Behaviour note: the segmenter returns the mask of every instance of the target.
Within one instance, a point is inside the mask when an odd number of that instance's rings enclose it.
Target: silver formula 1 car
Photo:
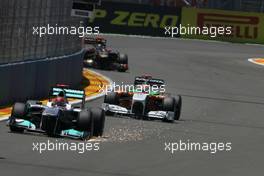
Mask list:
[[[64,86],[52,87],[49,100],[46,105],[45,105],[38,101],[34,101],[30,100],[25,103],[15,103],[13,107],[11,115],[8,120],[7,124],[12,132],[16,132],[21,133],[25,131],[35,132],[47,134],[49,136],[56,137],[60,136],[64,137],[68,137],[78,139],[88,139],[94,136],[102,136],[104,128],[105,115],[104,111],[100,108],[93,108],[89,110],[84,108],[85,100],[85,94],[84,90],[76,90],[68,88]],[[81,100],[81,107],[74,107],[68,102],[68,98]]]
[[[146,119],[159,119],[166,122],[172,122],[175,120],[179,120],[181,112],[182,103],[182,99],[180,95],[173,97],[161,91],[156,89],[151,89],[154,87],[160,87],[164,86],[164,80],[159,79],[155,79],[150,76],[140,76],[135,78],[134,87],[141,87],[140,92],[138,88],[129,91],[117,92],[111,92],[105,95],[104,102],[102,106],[105,111],[107,115],[126,115],[132,117]],[[142,87],[147,87],[143,90]]]

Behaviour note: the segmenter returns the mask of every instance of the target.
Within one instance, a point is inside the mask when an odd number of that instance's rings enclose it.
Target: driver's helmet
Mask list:
[[[152,76],[148,74],[145,74],[141,76],[146,79],[151,79],[152,77]]]
[[[54,105],[65,107],[67,102],[66,97],[65,99],[65,95],[63,91],[61,91],[53,101]]]
[[[97,44],[97,50],[101,52],[107,52],[107,50],[105,46],[101,44]]]
[[[106,40],[105,39],[101,37],[97,37],[96,40],[97,43],[103,45],[101,46],[106,46]]]

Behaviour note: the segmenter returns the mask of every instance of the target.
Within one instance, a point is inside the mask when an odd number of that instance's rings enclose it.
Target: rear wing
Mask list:
[[[151,78],[150,79],[142,77],[136,77],[134,83],[135,87],[137,85],[146,84],[151,86],[155,86],[154,85],[159,87],[165,84],[165,81],[161,79]]]
[[[88,37],[84,37],[84,44],[91,44],[89,45],[101,44],[106,45],[106,41],[107,43],[106,39],[102,38],[98,38]]]
[[[85,97],[86,99],[85,91],[83,90],[71,89],[67,87],[62,87],[58,86],[56,87],[52,87],[50,91],[50,96],[56,96],[60,94],[62,91],[64,94],[65,98],[69,98],[78,99],[82,100],[82,107],[84,107],[85,103]]]
[[[165,84],[165,81],[161,79],[150,79],[149,78],[148,83],[150,86],[155,86],[153,85],[160,87]]]
[[[134,81],[134,85],[137,86],[135,85],[139,85],[147,83],[148,79],[141,77],[136,77]]]

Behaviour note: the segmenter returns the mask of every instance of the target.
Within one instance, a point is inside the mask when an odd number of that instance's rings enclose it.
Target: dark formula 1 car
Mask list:
[[[128,70],[128,57],[126,54],[122,54],[107,47],[106,46],[106,40],[103,38],[99,37],[95,38],[88,37],[84,38],[84,46],[85,51],[84,60],[84,66],[108,70],[117,70],[121,72],[124,72]]]
[[[114,114],[122,115],[126,115],[138,118],[149,119],[160,119],[166,122],[172,122],[175,120],[179,120],[181,112],[182,100],[180,95],[173,97],[161,91],[161,89],[164,85],[164,81],[160,79],[155,79],[149,76],[141,76],[135,78],[134,87],[138,87],[132,90],[120,92],[111,92],[105,95],[104,103],[102,106],[105,111],[107,115],[116,115]],[[138,89],[139,86],[142,89]]]
[[[9,127],[12,132],[17,132],[21,133],[27,130],[27,131],[43,133],[53,137],[60,136],[68,137],[78,139],[88,139],[94,136],[102,136],[104,128],[105,115],[103,110],[99,108],[93,108],[90,110],[84,108],[85,100],[85,92],[82,90],[78,90],[70,89],[66,87],[62,86],[58,86],[51,89],[51,93],[50,98],[47,105],[43,105],[40,101],[28,101],[25,103],[15,103],[13,107],[11,115],[7,123]],[[68,103],[67,98],[80,99],[82,100],[82,107],[73,107]]]

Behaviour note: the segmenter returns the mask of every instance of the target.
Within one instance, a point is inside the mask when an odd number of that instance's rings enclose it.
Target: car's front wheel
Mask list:
[[[179,120],[180,119],[182,104],[182,97],[179,95],[175,97],[175,105],[174,114],[174,118],[175,120]]]
[[[20,133],[24,132],[24,128],[16,127],[15,124],[16,122],[16,118],[23,119],[25,118],[26,112],[26,104],[24,103],[15,103],[12,109],[11,115],[9,119],[9,127],[11,132],[15,132]]]
[[[26,112],[26,104],[24,103],[15,103],[12,109],[12,111],[11,116],[22,119],[25,118]]]
[[[125,54],[120,54],[118,58],[118,60],[117,60],[119,65],[117,70],[120,72],[126,72],[124,71],[128,70],[128,56]]]
[[[117,93],[115,92],[110,92],[106,94],[104,99],[104,103],[116,105],[119,103],[119,98]],[[111,111],[106,111],[105,114],[110,116],[114,114],[115,113],[109,112]]]
[[[94,125],[94,123],[91,112],[86,110],[84,110],[80,112],[78,117],[77,120],[77,129],[81,131],[86,131],[91,132],[91,136],[92,136]]]
[[[172,97],[166,97],[163,99],[162,108],[163,106],[163,111],[167,111],[174,112],[175,108],[175,99]],[[165,118],[163,121],[166,122],[171,122],[171,124],[174,120],[175,119],[171,120]]]
[[[105,120],[105,114],[104,110],[103,110],[99,108],[95,108],[91,109],[92,116],[94,123],[93,136],[101,136],[103,135]]]

